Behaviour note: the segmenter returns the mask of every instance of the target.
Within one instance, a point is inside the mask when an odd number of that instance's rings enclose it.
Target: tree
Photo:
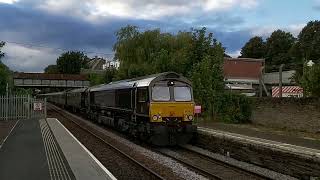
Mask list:
[[[193,29],[189,32],[178,32],[177,34],[161,33],[159,29],[149,30],[140,33],[136,27],[132,26],[128,26],[120,29],[117,33],[117,42],[114,47],[116,54],[115,58],[119,60],[121,65],[116,74],[116,79],[132,78],[145,75],[169,71],[173,71],[182,74],[192,80],[194,93],[196,102],[202,104],[204,108],[208,110],[208,115],[212,115],[215,101],[215,97],[224,92],[224,84],[222,67],[225,54],[222,45],[214,38],[212,33],[207,33],[206,28],[197,29]]]
[[[4,55],[4,54],[1,50],[1,49],[5,44],[5,42],[1,41],[0,42],[0,61],[1,63],[1,59]]]
[[[266,45],[262,38],[263,37],[254,36],[256,37],[251,38],[242,48],[240,54],[241,52],[241,58],[261,58],[265,57],[266,49]]]
[[[6,66],[1,62],[0,63],[0,78],[1,76],[0,81],[0,95],[4,95],[6,93],[6,89],[7,85],[9,82],[10,75],[10,71],[8,67]]]
[[[288,64],[292,63],[290,55],[288,52],[294,44],[295,40],[291,33],[282,31],[283,30],[277,30],[273,32],[269,38],[267,38],[266,45],[266,64],[276,66],[277,69],[279,65],[284,64]]]
[[[48,65],[44,70],[45,73],[50,74],[58,74],[59,72],[58,66],[56,65]]]
[[[192,39],[192,34],[189,32],[178,32],[176,36],[169,33],[161,33],[159,29],[149,30],[142,32],[138,31],[137,27],[131,26],[126,27],[122,28],[116,33],[118,41],[116,43],[114,47],[115,54],[115,58],[120,61],[121,65],[116,75],[116,79],[132,78],[145,75],[167,71],[174,71],[185,75],[186,72],[190,73],[190,60],[189,56]]]
[[[314,64],[314,65],[310,67],[306,66],[304,68],[304,72],[299,82],[301,86],[304,90],[304,93],[308,96],[320,97],[320,64]]]
[[[90,74],[89,77],[90,86],[92,86],[102,84],[104,83],[104,76],[100,74]]]
[[[0,95],[4,95],[6,93],[6,89],[7,85],[9,82],[10,75],[10,71],[8,67],[2,63],[1,58],[4,57],[4,53],[1,50],[1,49],[5,44],[5,43],[1,41],[0,44]]]
[[[69,52],[63,53],[57,60],[57,66],[60,73],[67,74],[79,74],[81,69],[82,68],[86,68],[87,66],[88,58],[84,53],[80,52],[75,52],[71,51]]]
[[[197,61],[194,63],[191,77],[193,85],[195,97],[196,101],[202,105],[209,115],[214,115],[214,109],[215,97],[224,92],[224,80],[222,67],[224,58],[224,50],[221,44],[217,42],[217,40],[213,38],[213,35],[209,33],[206,37],[206,29],[202,29],[193,31],[193,46],[191,50],[191,57]]]
[[[320,62],[320,21],[316,21],[318,20],[314,21],[311,21],[307,23],[307,24],[298,35],[299,43],[302,54],[301,56],[305,59],[308,60],[312,60],[315,62]]]
[[[104,76],[104,83],[108,83],[112,82],[115,77],[117,70],[114,68],[109,68],[111,69],[107,69]]]

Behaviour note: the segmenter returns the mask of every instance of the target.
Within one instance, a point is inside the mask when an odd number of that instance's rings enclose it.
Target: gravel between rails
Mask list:
[[[200,175],[189,169],[183,165],[174,160],[170,158],[140,146],[107,130],[89,121],[85,120],[70,113],[64,112],[67,115],[72,117],[76,119],[78,123],[84,125],[89,128],[95,130],[99,135],[101,137],[105,140],[111,143],[118,148],[122,150],[129,155],[140,162],[146,165],[151,169],[159,174],[166,179],[187,179],[193,180],[202,179],[206,179],[204,176]],[[112,172],[110,168],[107,165],[106,167]],[[100,160],[99,157],[96,158]]]
[[[264,178],[251,173],[246,172],[245,170],[241,170],[228,165],[219,161],[217,161],[201,154],[188,150],[180,148],[162,148],[164,149],[159,149],[160,152],[164,154],[177,159],[181,161],[196,167],[198,170],[198,168],[206,172],[206,174],[210,174],[212,177],[222,179],[229,179],[250,180],[267,179],[269,178]]]
[[[57,113],[49,113],[58,118],[69,131],[96,156],[103,165],[118,179],[158,179],[152,174],[131,161],[115,150],[109,146],[105,144],[105,143],[86,131],[80,128],[75,124],[69,120],[66,119],[62,116]]]
[[[268,169],[251,164],[245,162],[239,161],[230,157],[221,155],[221,154],[214,153],[196,146],[188,145],[184,145],[183,148],[194,151],[196,151],[196,152],[217,160],[231,165],[232,166],[238,167],[245,170],[250,172],[254,172],[256,174],[260,174],[260,175],[271,179],[280,180],[296,180],[297,178],[292,177],[288,175],[282,174]]]

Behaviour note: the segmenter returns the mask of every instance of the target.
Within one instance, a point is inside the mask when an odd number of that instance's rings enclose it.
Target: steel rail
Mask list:
[[[227,168],[231,168],[230,167],[235,171],[242,173],[245,173],[249,175],[253,175],[263,179],[272,179],[263,175],[246,169],[244,169],[235,165],[231,164],[228,163],[218,159],[216,159],[208,155],[201,153],[200,153],[195,150],[190,149],[183,146],[179,146],[182,148],[187,151],[194,153],[202,157],[209,159],[211,162],[216,163]]]
[[[153,150],[160,153],[175,160],[180,163],[192,168],[193,169],[199,172],[209,178],[213,177],[215,179],[223,180],[223,178],[219,177],[219,176],[208,171],[204,169],[203,169],[200,167],[188,162],[185,162],[185,161],[174,156],[164,152],[160,150]]]

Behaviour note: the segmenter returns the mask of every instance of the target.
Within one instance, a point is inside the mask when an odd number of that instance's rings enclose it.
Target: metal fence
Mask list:
[[[41,99],[33,98],[29,96],[0,96],[0,121],[3,120],[16,120],[20,119],[37,118],[45,118],[46,116],[46,99]]]

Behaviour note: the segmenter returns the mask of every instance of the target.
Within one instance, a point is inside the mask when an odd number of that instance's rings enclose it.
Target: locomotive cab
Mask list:
[[[169,145],[184,144],[188,142],[196,131],[196,127],[192,124],[194,117],[194,104],[191,83],[187,80],[174,73],[169,74],[162,79],[154,82],[149,86],[150,90],[150,104],[149,113],[150,121],[153,125],[153,135],[151,138],[152,144],[163,145]]]

